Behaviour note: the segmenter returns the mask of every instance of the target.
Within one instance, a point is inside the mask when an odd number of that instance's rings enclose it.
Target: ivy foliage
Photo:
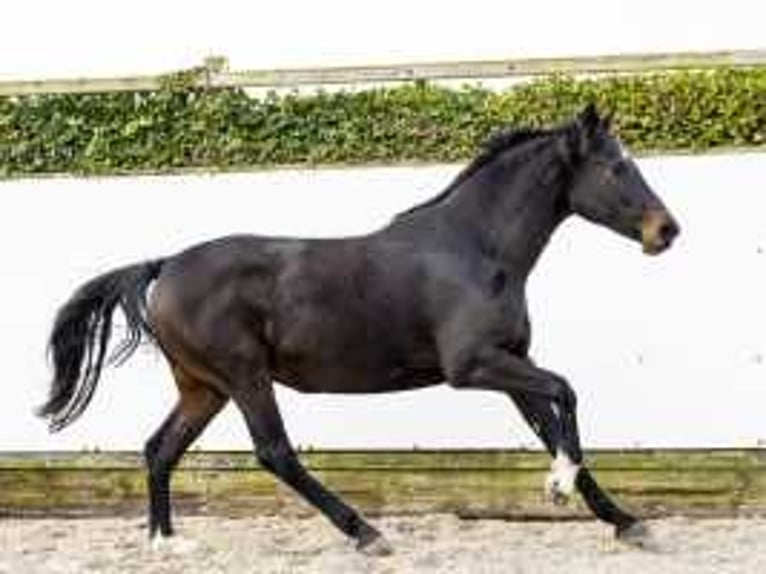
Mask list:
[[[448,88],[420,82],[394,87],[304,95],[295,93],[252,98],[243,89],[193,89],[181,82],[169,82],[160,91],[73,95],[47,95],[0,98],[0,176],[46,173],[96,174],[175,171],[183,168],[232,169],[264,166],[459,161],[474,156],[478,144],[496,129],[509,125],[542,126],[565,121],[589,101],[614,112],[621,139],[636,151],[704,151],[722,147],[766,146],[766,67],[581,79],[557,75],[499,91],[478,87]]]

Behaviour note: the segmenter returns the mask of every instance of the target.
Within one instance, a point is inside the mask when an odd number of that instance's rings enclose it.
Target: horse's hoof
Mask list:
[[[157,552],[167,552],[172,550],[172,547],[175,540],[175,536],[156,535],[149,539],[149,546],[152,551]]]
[[[382,534],[376,532],[374,536],[366,539],[360,539],[357,544],[357,550],[365,555],[373,557],[382,557],[391,555],[394,551],[392,546]]]
[[[657,550],[656,542],[651,533],[650,529],[641,521],[638,520],[625,527],[617,527],[615,531],[615,536],[617,540],[631,546],[647,550]]]
[[[200,547],[200,543],[196,540],[175,534],[168,534],[164,535],[157,535],[150,539],[150,549],[155,552],[175,554],[188,554],[195,551]]]

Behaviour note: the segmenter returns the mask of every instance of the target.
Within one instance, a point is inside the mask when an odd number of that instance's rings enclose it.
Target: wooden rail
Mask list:
[[[578,498],[566,508],[553,507],[542,498],[542,483],[549,464],[548,456],[536,452],[471,450],[467,451],[409,451],[311,452],[300,455],[308,467],[325,483],[368,514],[450,512],[466,517],[494,517],[516,519],[582,518],[590,515]],[[644,516],[685,515],[725,516],[744,513],[766,515],[766,450],[730,450],[601,451],[588,455],[598,481],[622,504]],[[142,515],[145,510],[145,477],[140,456],[135,453],[0,453],[0,516],[49,516]],[[233,516],[248,516],[259,513],[302,515],[315,513],[293,493],[260,468],[250,453],[196,453],[189,453],[172,480],[175,505],[182,513]]]
[[[208,58],[202,66],[175,74],[135,76],[131,77],[75,78],[0,82],[0,96],[15,96],[60,93],[86,93],[158,90],[174,79],[183,78],[192,85],[203,88],[242,87],[269,88],[289,88],[309,85],[318,86],[342,84],[378,83],[420,80],[467,80],[530,77],[558,73],[581,74],[606,74],[734,67],[766,66],[766,49],[753,50],[616,55],[558,58],[508,59],[477,61],[414,63],[373,66],[357,66],[229,71],[226,59],[221,57]]]

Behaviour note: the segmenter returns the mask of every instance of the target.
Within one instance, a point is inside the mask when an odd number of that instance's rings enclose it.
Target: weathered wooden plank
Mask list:
[[[405,471],[415,469],[440,470],[460,470],[467,469],[488,470],[529,469],[533,470],[548,469],[549,457],[541,451],[490,449],[429,449],[425,450],[361,450],[301,451],[300,456],[308,468],[316,470],[388,469]],[[686,449],[632,450],[601,450],[588,454],[589,466],[598,469],[661,469],[702,470],[737,467],[749,468],[759,467],[766,471],[766,449]],[[112,451],[106,452],[0,452],[0,469],[25,468],[136,468],[142,465],[141,453]],[[251,453],[244,451],[193,451],[184,456],[182,468],[233,470],[259,469],[259,465]]]
[[[492,451],[443,451],[311,452],[301,456],[321,480],[368,514],[450,512],[465,516],[491,516],[509,518],[577,518],[589,515],[579,499],[567,508],[554,508],[543,499],[541,486],[549,461],[542,452]],[[589,457],[600,482],[624,504],[643,515],[658,516],[670,514],[729,515],[743,512],[766,514],[766,456],[762,450],[610,451],[592,453]],[[0,516],[73,516],[123,514],[140,515],[145,509],[145,478],[138,453],[1,453],[0,458]],[[313,512],[291,492],[258,467],[249,453],[190,453],[173,478],[174,503],[181,512],[233,516],[245,516],[261,513],[309,514]]]
[[[610,55],[558,58],[508,59],[495,60],[417,63],[409,63],[384,66],[360,66],[243,71],[219,74],[214,81],[215,85],[272,88],[308,85],[321,85],[396,82],[416,80],[468,80],[542,76],[560,73],[577,74],[607,74],[689,69],[706,69],[720,67],[752,67],[766,64],[766,50],[751,50],[747,51],[735,51]]]
[[[0,82],[0,96],[22,96],[59,93],[95,93],[156,90],[174,81],[203,88],[241,87],[264,88],[289,88],[309,85],[314,86],[412,81],[465,80],[529,77],[559,73],[578,74],[607,74],[729,67],[750,67],[766,65],[766,50],[737,50],[731,51],[609,55],[559,58],[506,59],[475,61],[408,63],[374,66],[342,66],[332,67],[228,71],[225,58],[217,57],[209,58],[203,66],[174,74],[92,78],[65,78]]]

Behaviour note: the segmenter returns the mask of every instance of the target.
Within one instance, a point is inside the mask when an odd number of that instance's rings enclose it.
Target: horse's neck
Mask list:
[[[453,199],[443,206],[444,215],[475,238],[481,250],[488,255],[499,260],[511,270],[526,276],[532,268],[547,244],[553,232],[566,215],[562,200],[564,181],[559,163],[550,153],[541,150],[540,155],[527,160],[510,158],[498,160],[486,166],[465,184],[465,188],[458,190]]]

